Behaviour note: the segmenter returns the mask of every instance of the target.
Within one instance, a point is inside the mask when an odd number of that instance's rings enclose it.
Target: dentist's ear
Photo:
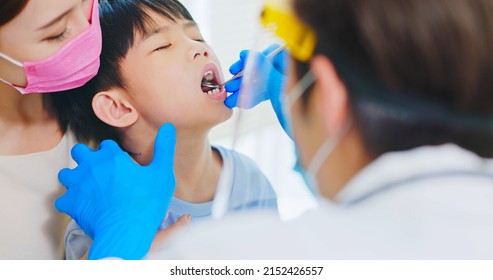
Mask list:
[[[92,106],[95,114],[98,118],[107,124],[116,127],[127,127],[135,123],[138,119],[139,115],[137,111],[134,106],[130,103],[118,89],[110,89],[110,90],[97,93],[93,98],[92,102]]]
[[[321,94],[321,99],[322,113],[325,125],[329,132],[334,132],[340,130],[349,116],[349,100],[347,88],[344,83],[340,78],[333,64],[329,58],[321,55],[318,55],[311,59],[311,70],[316,78],[317,86]]]

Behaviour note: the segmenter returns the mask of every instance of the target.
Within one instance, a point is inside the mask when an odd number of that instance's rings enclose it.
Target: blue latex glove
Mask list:
[[[91,151],[86,145],[78,144],[72,150],[72,157],[79,165],[73,169],[62,169],[59,174],[59,181],[67,188],[67,192],[54,203],[57,210],[73,217],[80,227],[94,240],[89,253],[89,259],[99,259],[107,257],[117,257],[125,259],[140,259],[144,257],[150,248],[155,235],[166,214],[175,189],[175,180],[173,168],[176,134],[174,126],[170,124],[165,124],[159,129],[154,147],[155,151],[152,163],[147,166],[140,166],[113,141],[107,140],[102,142],[98,151]]]
[[[270,53],[280,46],[275,44],[270,46],[260,54],[261,53],[254,53],[257,58],[257,62],[256,69],[258,73],[256,77],[266,79],[256,83],[266,84],[264,87],[258,87],[258,91],[254,92],[253,95],[248,97],[249,101],[247,104],[238,104],[238,99],[241,94],[241,89],[242,77],[236,79],[228,83],[225,87],[226,91],[232,93],[225,101],[225,105],[229,108],[237,107],[248,109],[253,107],[266,100],[271,100],[272,105],[281,124],[284,128],[285,121],[281,111],[281,95],[284,89],[286,77],[284,74],[287,68],[288,58],[288,53],[284,50],[279,53],[270,61],[265,57]],[[229,68],[230,73],[234,75],[243,70],[251,51],[245,50],[240,53],[240,59]]]

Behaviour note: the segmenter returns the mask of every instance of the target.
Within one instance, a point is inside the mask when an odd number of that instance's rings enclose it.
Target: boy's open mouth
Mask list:
[[[209,70],[204,73],[201,83],[201,88],[204,93],[208,95],[212,95],[217,94],[222,92],[222,87],[218,81],[215,74],[212,70]]]

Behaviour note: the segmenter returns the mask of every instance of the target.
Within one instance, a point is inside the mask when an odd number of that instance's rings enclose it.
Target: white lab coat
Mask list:
[[[275,215],[254,213],[250,215],[231,216],[225,220],[197,225],[178,235],[158,251],[149,253],[148,259],[493,259],[493,161],[480,158],[468,151],[451,144],[434,147],[422,147],[410,151],[385,154],[369,165],[353,178],[333,202],[321,199],[320,206],[289,222],[280,222]]]

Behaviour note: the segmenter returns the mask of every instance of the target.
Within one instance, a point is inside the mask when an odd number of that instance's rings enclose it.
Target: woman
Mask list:
[[[96,74],[99,67],[99,56],[101,48],[101,39],[96,0],[3,0],[0,4],[0,202],[2,209],[0,213],[0,222],[2,226],[0,233],[0,259],[63,259],[63,234],[68,221],[54,210],[53,202],[63,189],[57,181],[56,174],[60,168],[71,166],[70,151],[75,142],[74,138],[59,119],[53,108],[53,96],[48,94],[33,94],[61,91],[81,86]]]

